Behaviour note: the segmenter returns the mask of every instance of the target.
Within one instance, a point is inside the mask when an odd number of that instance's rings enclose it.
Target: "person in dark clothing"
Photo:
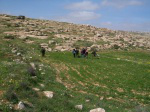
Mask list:
[[[84,47],[81,52],[81,56],[84,57],[85,57],[86,49]]]
[[[45,52],[46,52],[45,48],[42,47],[41,51],[42,55],[43,58],[45,56]]]
[[[96,51],[93,51],[92,53],[95,58],[97,55]]]
[[[88,52],[86,48],[85,50],[85,57],[89,58],[88,57]]]
[[[75,59],[76,56],[76,50],[74,48],[72,52]]]
[[[76,49],[76,55],[79,59],[79,51],[80,50]]]

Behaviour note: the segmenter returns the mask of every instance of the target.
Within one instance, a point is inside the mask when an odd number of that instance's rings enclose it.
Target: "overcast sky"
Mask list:
[[[24,15],[28,17],[40,19],[45,19],[61,21],[82,24],[88,24],[93,25],[99,27],[103,27],[115,30],[119,30],[138,31],[150,31],[150,0],[0,0],[0,13],[2,14],[4,13],[14,15]]]

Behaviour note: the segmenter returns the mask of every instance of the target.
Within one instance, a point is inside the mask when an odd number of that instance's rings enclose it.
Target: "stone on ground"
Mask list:
[[[105,110],[101,108],[98,108],[90,110],[90,112],[105,112]]]
[[[53,94],[55,94],[51,91],[43,91],[44,95],[49,98],[53,98]]]
[[[21,110],[25,109],[25,106],[23,102],[21,100],[18,104],[18,109]]]
[[[75,108],[79,110],[82,110],[83,109],[83,105],[82,104],[80,105],[76,105]]]

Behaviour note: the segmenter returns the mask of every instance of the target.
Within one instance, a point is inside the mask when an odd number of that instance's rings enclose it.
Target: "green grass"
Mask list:
[[[150,98],[150,90],[149,86],[150,76],[150,53],[146,52],[136,51],[115,51],[103,52],[99,53],[100,57],[95,59],[90,53],[89,58],[74,58],[70,52],[56,52],[46,53],[46,57],[42,58],[39,51],[38,45],[33,44],[29,44],[28,46],[19,39],[15,39],[13,40],[5,41],[1,42],[0,61],[0,75],[1,73],[0,82],[0,90],[6,92],[10,87],[14,87],[13,91],[16,93],[19,100],[28,101],[32,103],[36,107],[32,108],[27,108],[26,112],[27,111],[52,111],[57,112],[61,111],[74,112],[78,111],[73,107],[78,104],[83,104],[84,107],[82,111],[88,112],[91,109],[100,107],[105,109],[108,112],[120,112],[136,111],[136,109],[143,109],[148,110]],[[34,62],[38,66],[42,63],[44,66],[41,71],[36,72],[38,78],[34,79],[28,74],[27,69],[30,62]],[[22,58],[11,53],[12,48],[7,46],[12,44],[16,47],[21,51],[26,60],[22,60]],[[48,99],[40,94],[45,90],[49,90],[54,92],[54,99]],[[30,89],[26,90],[27,89],[20,88],[20,84],[23,82],[27,83]],[[36,87],[40,88],[40,92],[38,93],[32,90],[32,87]],[[17,104],[16,102],[7,100],[4,94],[1,98],[11,103]],[[19,59],[23,61],[23,63],[17,63],[14,59]],[[45,85],[45,87],[41,88],[38,83],[41,83]],[[3,106],[3,110],[7,110],[7,105]],[[60,84],[56,79],[62,80]],[[91,102],[85,102],[88,98]],[[99,99],[103,96],[103,100]],[[31,59],[28,57],[34,57]],[[41,74],[43,71],[45,74]]]
[[[30,44],[25,43],[25,41],[17,38],[11,39],[5,39],[3,32],[8,31],[13,31],[12,26],[9,27],[1,28],[0,35],[0,102],[0,111],[8,112],[16,110],[10,108],[10,104],[14,108],[18,103],[18,101],[27,101],[33,104],[34,107],[30,108],[26,108],[25,111],[32,112],[78,112],[79,110],[75,109],[74,106],[79,104],[83,104],[83,108],[82,112],[87,112],[91,109],[97,108],[99,107],[103,108],[108,112],[137,112],[141,111],[146,112],[150,111],[150,56],[150,52],[146,51],[114,51],[112,50],[99,52],[100,58],[94,58],[90,53],[88,58],[73,58],[72,53],[70,52],[46,52],[46,57],[41,57],[39,45],[41,43],[48,43],[48,41],[52,39],[53,35],[49,35],[48,39],[43,40],[31,38],[28,39],[34,41],[34,43]],[[36,73],[36,78],[34,78],[28,73],[29,63],[34,62],[37,68]],[[43,91],[54,91],[54,96],[52,99],[48,99],[43,95]],[[77,46],[89,46],[93,43],[88,42],[84,42],[80,41],[82,42],[77,43]],[[23,56],[17,56],[16,53],[12,53],[11,50],[16,47],[18,53],[19,51]],[[36,92],[31,88],[35,88],[35,87],[40,89],[40,92]],[[39,85],[44,83],[45,87],[44,88]],[[56,40],[61,43],[62,40]],[[40,72],[40,65],[42,69]],[[87,99],[90,102],[86,102]]]

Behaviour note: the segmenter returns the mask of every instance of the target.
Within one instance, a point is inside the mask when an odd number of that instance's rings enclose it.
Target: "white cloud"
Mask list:
[[[138,6],[143,4],[141,1],[137,0],[105,0],[102,2],[102,6],[110,6],[118,8],[123,8],[129,6]]]
[[[76,12],[72,12],[67,15],[67,16],[59,18],[58,20],[60,21],[69,22],[78,23],[86,21],[98,19],[100,16],[101,15],[90,11],[74,11]]]
[[[79,2],[71,4],[65,8],[68,8],[66,9],[77,10],[95,10],[99,8],[99,6],[95,3],[90,2],[92,1],[81,1],[83,2]]]

